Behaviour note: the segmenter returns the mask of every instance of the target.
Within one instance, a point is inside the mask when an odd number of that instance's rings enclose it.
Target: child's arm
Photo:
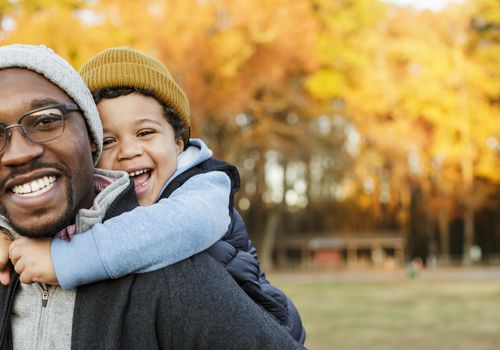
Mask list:
[[[73,236],[70,242],[54,239],[51,246],[52,259],[59,284],[66,290],[77,286],[109,278],[118,278],[129,273],[148,272],[170,265],[205,250],[222,237],[227,230],[230,221],[229,210],[230,181],[226,173],[216,171],[193,176],[167,198],[147,207],[138,207],[129,212],[96,225],[89,231]]]
[[[14,266],[14,270],[19,274],[20,281],[24,283],[41,282],[53,285],[57,285],[58,283],[52,264],[50,253],[50,248],[51,240],[47,238],[41,239],[32,239],[24,237],[20,237],[11,243],[9,250],[9,256]]]

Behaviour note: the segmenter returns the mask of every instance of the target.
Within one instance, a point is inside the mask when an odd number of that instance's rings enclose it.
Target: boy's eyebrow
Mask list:
[[[147,123],[147,122],[156,124],[160,126],[162,126],[162,125],[159,121],[147,118],[143,118],[134,122],[134,124],[141,125],[139,124]]]
[[[163,127],[163,125],[159,122],[156,120],[145,118],[143,118],[133,122],[135,123],[132,123],[137,126],[138,125],[140,125],[144,123],[153,123],[161,127]],[[107,128],[103,126],[103,132],[109,132],[109,128]]]

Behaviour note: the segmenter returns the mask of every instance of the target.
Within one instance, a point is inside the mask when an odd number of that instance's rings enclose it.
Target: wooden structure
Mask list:
[[[290,266],[313,267],[372,267],[391,268],[404,266],[405,262],[405,241],[402,233],[388,231],[390,232],[374,232],[366,233],[325,236],[310,238],[294,238],[281,241],[279,246],[275,250],[277,266],[282,267]]]

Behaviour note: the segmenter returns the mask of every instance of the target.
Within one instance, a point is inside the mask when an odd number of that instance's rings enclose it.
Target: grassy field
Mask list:
[[[307,333],[306,347],[311,350],[349,350],[353,349],[388,350],[404,349],[445,350],[500,350],[500,279],[454,279],[442,280],[417,278],[413,279],[399,278],[388,280],[375,280],[367,281],[348,279],[320,278],[316,275],[270,274],[271,281],[285,291],[295,303],[301,314]]]

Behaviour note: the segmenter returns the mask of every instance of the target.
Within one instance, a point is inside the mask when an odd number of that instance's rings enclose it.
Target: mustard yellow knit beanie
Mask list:
[[[123,87],[144,89],[152,91],[153,95],[164,105],[171,108],[178,114],[182,121],[187,131],[183,144],[187,145],[189,136],[190,122],[190,113],[189,102],[186,95],[173,79],[167,67],[153,57],[130,48],[124,47],[117,47],[105,50],[92,57],[84,63],[80,71],[82,77],[92,94],[103,89],[109,89]]]

